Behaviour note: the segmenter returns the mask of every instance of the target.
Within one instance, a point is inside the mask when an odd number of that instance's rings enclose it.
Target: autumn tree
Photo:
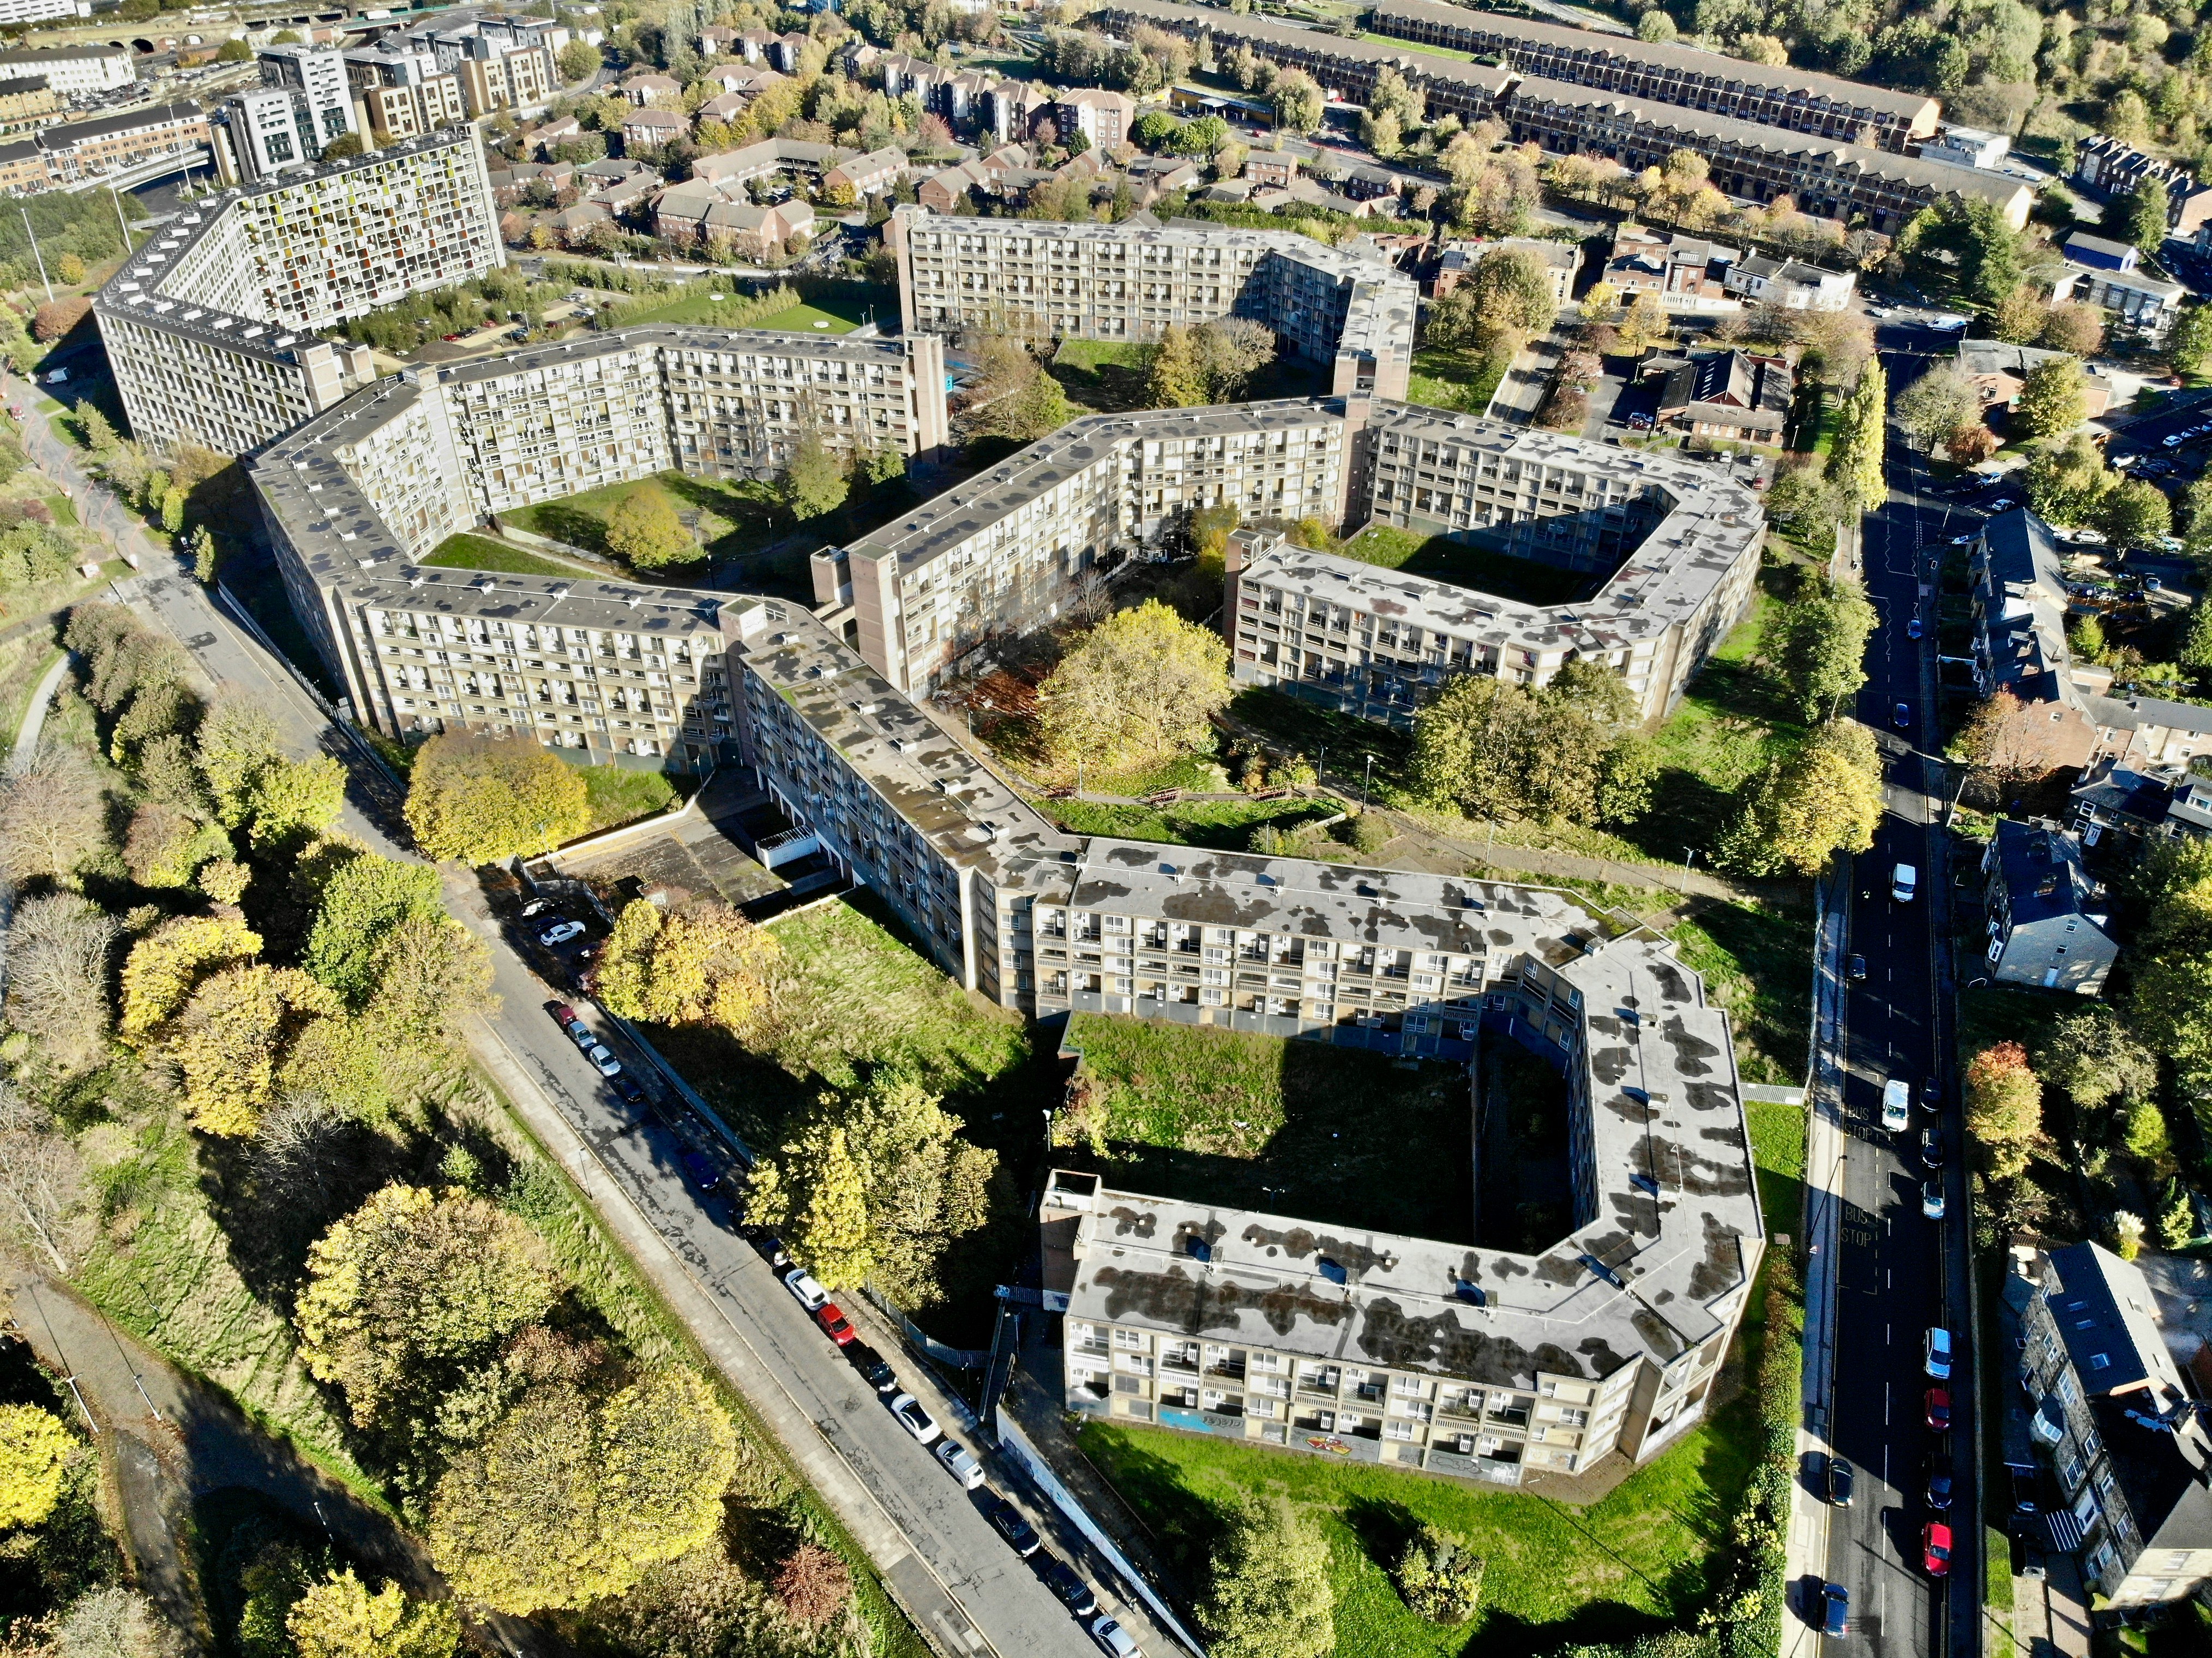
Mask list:
[[[461,1624],[451,1600],[415,1600],[395,1582],[372,1592],[349,1566],[332,1570],[308,1586],[286,1614],[286,1629],[299,1658],[451,1658],[459,1644]]]
[[[741,1032],[769,1000],[772,975],[781,952],[775,938],[720,901],[702,898],[669,914],[647,900],[632,901],[621,913],[599,957],[594,987],[602,1005],[623,1017],[663,1024],[709,1023]]]
[[[1556,310],[1555,288],[1548,269],[1528,250],[1498,248],[1484,254],[1462,284],[1478,316],[1490,324],[1528,336],[1541,332],[1550,326]]]
[[[1885,490],[1882,465],[1886,436],[1887,407],[1886,376],[1879,361],[1869,361],[1861,371],[1857,386],[1842,400],[1838,412],[1838,424],[1827,463],[1828,477],[1863,509],[1881,499]]]
[[[1981,399],[1972,382],[1954,366],[1946,365],[1930,369],[1918,377],[1898,398],[1894,415],[1902,428],[1930,453],[1947,443],[1959,428],[1980,420]]]
[[[2067,355],[2045,359],[2027,370],[2011,407],[2012,428],[2019,435],[2030,438],[2045,437],[2068,432],[2081,425],[2087,415],[2086,383],[2081,361]]]
[[[1314,131],[1321,125],[1326,103],[1318,84],[1303,70],[1292,69],[1276,76],[1270,92],[1279,129],[1303,136]]]
[[[366,853],[345,863],[325,886],[301,964],[352,1008],[364,1005],[379,986],[390,938],[405,922],[419,920],[446,922],[436,868],[427,865],[401,863]]]
[[[206,1133],[233,1137],[250,1136],[258,1126],[261,1112],[273,1101],[276,1068],[289,1035],[310,1017],[332,1016],[342,1011],[331,992],[301,970],[250,962],[222,968],[203,981],[187,1000],[167,1045],[183,1075],[182,1102],[194,1125]]]
[[[796,519],[803,521],[823,516],[842,505],[850,491],[850,478],[844,460],[810,431],[799,439],[778,487],[783,501]]]
[[[1474,817],[1510,816],[1586,823],[1600,820],[1623,821],[1638,814],[1649,794],[1652,764],[1644,740],[1635,730],[1639,711],[1624,680],[1603,662],[1569,663],[1544,687],[1528,687],[1484,675],[1455,675],[1416,714],[1412,773],[1416,792],[1432,803]]]
[[[686,1370],[660,1369],[599,1405],[575,1386],[556,1381],[532,1388],[482,1442],[459,1455],[438,1483],[431,1505],[428,1539],[433,1562],[465,1600],[511,1615],[577,1606],[626,1591],[653,1565],[678,1558],[714,1535],[723,1517],[721,1498],[735,1473],[735,1430],[702,1380]]]
[[[1256,376],[1273,361],[1278,350],[1276,336],[1267,325],[1248,318],[1232,316],[1200,323],[1193,331],[1199,363],[1206,382],[1206,402],[1224,403],[1239,400]]]
[[[75,748],[49,740],[42,744],[27,763],[0,780],[0,862],[18,882],[45,876],[66,877],[105,841],[104,801],[100,784],[89,762]]]
[[[2050,720],[2040,709],[2024,705],[2009,688],[2001,686],[1971,707],[1947,751],[1947,757],[1969,767],[1974,781],[1997,797],[2021,784],[2048,774],[2063,762],[2058,744],[2063,739],[2051,732]]]
[[[1999,1180],[2014,1177],[2027,1167],[2029,1148],[2041,1133],[2041,1085],[2021,1043],[2008,1041],[1976,1053],[1965,1069],[1964,1089],[1967,1130],[1984,1149],[1990,1173]]]
[[[110,961],[121,925],[96,905],[71,893],[34,896],[18,903],[9,935],[5,1008],[9,1023],[33,1038],[43,1058],[64,1071],[80,1070],[104,1054],[111,1026],[108,995]]]
[[[695,562],[700,557],[700,546],[682,522],[672,503],[659,486],[649,483],[633,489],[619,499],[607,517],[604,534],[608,551],[638,569],[658,569]]]
[[[1214,1658],[1311,1658],[1331,1650],[1334,1645],[1334,1592],[1329,1575],[1328,1546],[1315,1527],[1279,1497],[1248,1497],[1231,1516],[1212,1552],[1207,1590],[1199,1606],[1199,1620]]]
[[[160,924],[131,947],[121,974],[122,1005],[118,1032],[126,1042],[142,1042],[155,1034],[184,1007],[201,983],[225,968],[252,960],[261,951],[262,938],[239,920],[213,916],[182,916]]]
[[[1218,635],[1185,620],[1157,598],[1115,613],[1086,633],[1039,687],[1040,722],[1046,747],[1064,764],[1083,757],[1102,770],[1201,750],[1211,742],[1210,717],[1227,704],[1231,695],[1228,648]]]
[[[59,1499],[69,1462],[77,1446],[63,1421],[53,1412],[32,1403],[0,1405],[0,1529],[37,1527],[51,1515]]]
[[[1147,382],[1147,405],[1155,408],[1193,407],[1206,404],[1211,397],[1206,374],[1194,330],[1183,324],[1169,324],[1152,355]]]
[[[1714,848],[1715,862],[1751,875],[1771,875],[1784,870],[1806,877],[1819,873],[1838,851],[1855,854],[1870,847],[1881,810],[1880,757],[1872,733],[1853,720],[1835,719],[1820,725],[1796,750],[1747,782],[1740,791],[1735,811]]]
[[[581,776],[549,749],[526,738],[497,739],[447,734],[431,738],[417,751],[404,815],[422,852],[433,859],[487,864],[542,853],[583,832],[590,819],[588,793]]]
[[[1806,575],[1790,602],[1769,608],[1761,629],[1761,650],[1779,672],[1801,714],[1808,720],[1832,714],[1865,684],[1865,648],[1879,618],[1862,587],[1853,581],[1838,581],[1816,570]]]
[[[1423,1523],[1408,1540],[1391,1571],[1392,1579],[1409,1609],[1433,1624],[1460,1625],[1470,1621],[1478,1611],[1485,1562],[1464,1540],[1447,1533],[1431,1524]]]
[[[776,1599],[793,1622],[807,1630],[822,1630],[842,1614],[852,1598],[852,1579],[849,1567],[834,1551],[813,1541],[801,1541],[777,1567],[771,1582]]]
[[[546,1313],[559,1285],[545,1243],[526,1221],[467,1193],[436,1195],[423,1188],[396,1182],[381,1189],[311,1246],[307,1282],[295,1309],[303,1357],[313,1375],[344,1389],[354,1419],[365,1426],[391,1406],[423,1367],[455,1363]]]

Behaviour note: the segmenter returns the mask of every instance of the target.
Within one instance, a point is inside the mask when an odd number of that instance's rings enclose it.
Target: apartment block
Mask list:
[[[46,126],[24,139],[0,147],[0,191],[23,195],[99,179],[110,172],[209,143],[209,118],[200,105],[190,101],[146,106],[118,115]]]
[[[44,77],[51,88],[65,96],[103,92],[129,86],[137,79],[134,56],[126,46],[101,43],[87,43],[42,48],[15,48],[0,52],[0,75],[14,77],[33,75]]]
[[[0,26],[9,26],[55,19],[88,16],[90,12],[89,0],[0,0]]]
[[[2170,234],[2189,239],[2212,219],[2212,185],[2200,183],[2191,173],[2175,162],[2154,156],[2118,138],[2094,133],[2080,142],[2073,176],[2079,181],[2108,195],[2132,191],[2152,179],[2165,184],[2168,192],[2168,218]]]
[[[342,69],[337,98],[319,108],[311,94],[294,86],[267,86],[229,97],[210,114],[210,127],[219,179],[225,184],[255,183],[280,171],[316,161],[329,142],[353,131],[353,105],[344,85]]]
[[[1298,355],[1334,366],[1334,393],[1403,396],[1409,375],[1418,289],[1369,244],[1333,250],[1297,233],[945,217],[918,207],[901,207],[886,227],[887,241],[897,255],[904,327],[945,332],[973,328],[1033,336],[1152,341],[1170,324],[1195,324],[1237,314],[1265,322]]]
[[[364,385],[372,374],[366,350],[322,342],[314,331],[423,290],[449,285],[502,263],[483,157],[471,131],[422,139],[231,191],[193,204],[108,281],[94,307],[133,434],[158,451],[187,439],[228,453],[248,453]]]
[[[2030,1282],[2008,1281],[2007,1299],[2020,1306],[2024,1339],[2019,1376],[2032,1405],[2029,1436],[2051,1461],[2064,1503],[2044,1517],[2054,1545],[2079,1557],[2087,1584],[2118,1612],[2173,1603],[2203,1592],[2212,1576],[2212,1442],[2160,1325],[2159,1303],[2142,1269],[2092,1242],[2053,1249]]]
[[[45,124],[56,117],[62,109],[62,99],[40,76],[0,79],[0,131],[14,131]]]
[[[1200,506],[1231,503],[1247,518],[1343,519],[1348,438],[1342,401],[1317,398],[1086,416],[853,544],[814,556],[816,598],[854,624],[860,655],[900,691],[921,697],[972,663],[994,639],[1048,624],[1083,583],[1116,564],[1135,547],[1160,540]]]
[[[1636,695],[1647,720],[1660,720],[1678,703],[1688,680],[1750,605],[1762,541],[1764,511],[1752,489],[1711,467],[1405,405],[1378,405],[1352,464],[1370,480],[1368,520],[1459,539],[1567,569],[1589,572],[1595,592],[1581,603],[1541,607],[1290,544],[1277,534],[1242,531],[1231,542],[1224,616],[1233,619],[1232,670],[1239,683],[1279,687],[1337,710],[1403,728],[1449,676],[1470,671],[1540,686],[1568,661],[1593,659],[1615,667]]]
[[[1517,73],[1793,131],[1802,134],[1904,154],[1936,134],[1941,107],[1936,99],[1790,67],[1762,65],[1682,44],[1658,43],[1424,0],[1382,0],[1368,15],[1372,32],[1449,50],[1496,56]]]
[[[1601,88],[1531,76],[1517,82],[1499,110],[1516,142],[1533,142],[1553,151],[1601,156],[1633,171],[1662,164],[1673,150],[1687,148],[1708,157],[1713,186],[1734,197],[1765,203],[1787,194],[1803,212],[1848,221],[1862,219],[1874,230],[1893,234],[1923,207],[1954,195],[1990,202],[2014,229],[2023,227],[2034,194],[2027,183],[2007,175],[1978,173],[1833,137],[1801,135],[1791,129],[1616,93]]]
[[[374,47],[348,50],[343,55],[362,125],[382,143],[387,144],[461,124],[470,118],[467,103],[458,73],[441,65],[435,54],[395,37]]]

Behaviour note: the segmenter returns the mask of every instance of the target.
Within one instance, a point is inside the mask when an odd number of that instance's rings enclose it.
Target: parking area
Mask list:
[[[797,859],[772,870],[751,853],[790,827],[744,769],[732,767],[714,774],[690,809],[682,815],[636,834],[604,836],[569,852],[556,852],[532,865],[532,878],[574,880],[588,884],[611,908],[650,892],[664,892],[672,902],[696,896],[716,897],[759,920],[780,908],[793,892],[819,874],[818,860]]]

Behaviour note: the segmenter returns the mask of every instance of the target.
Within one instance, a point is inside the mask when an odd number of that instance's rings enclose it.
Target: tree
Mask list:
[[[596,72],[603,62],[599,48],[584,40],[575,39],[563,46],[558,55],[557,64],[565,81],[571,83],[584,80]]]
[[[628,1590],[652,1565],[678,1558],[713,1536],[722,1518],[721,1498],[736,1470],[732,1424],[702,1381],[688,1370],[663,1368],[597,1407],[572,1384],[556,1381],[530,1389],[482,1443],[458,1456],[436,1486],[428,1534],[433,1562],[464,1599],[513,1615],[574,1606]]]
[[[842,1615],[852,1595],[851,1571],[842,1558],[833,1551],[814,1541],[801,1541],[776,1569],[772,1582],[773,1591],[787,1615],[803,1629],[821,1630]]]
[[[1407,1543],[1391,1575],[1408,1608],[1431,1622],[1450,1625],[1470,1622],[1477,1611],[1485,1563],[1464,1541],[1425,1522]]]
[[[1854,854],[1870,847],[1881,811],[1880,759],[1871,732],[1850,720],[1832,720],[1819,726],[1796,750],[1747,782],[1740,793],[1737,810],[1715,848],[1715,861],[1747,873],[1762,876],[1786,869],[1807,877],[1819,872],[1838,850]]]
[[[346,778],[343,766],[332,756],[319,754],[301,762],[278,758],[258,773],[249,796],[250,839],[258,850],[288,841],[305,841],[323,835],[332,826],[343,808]]]
[[[1970,708],[1967,715],[1947,750],[1948,756],[1969,767],[1978,781],[1996,794],[2046,774],[2063,762],[2046,714],[2022,703],[2008,687],[2001,687]]]
[[[810,432],[800,437],[779,486],[786,505],[800,521],[825,515],[842,504],[850,490],[849,480],[843,460],[827,448],[817,436]]]
[[[671,914],[643,899],[626,905],[605,946],[597,971],[596,991],[604,1005],[623,1017],[663,1024],[710,1023],[742,1032],[770,999],[770,975],[781,953],[775,938],[718,900],[695,900]]]
[[[2195,1206],[2189,1192],[2177,1184],[2172,1202],[2160,1218],[2159,1227],[2161,1243],[2167,1250],[2178,1252],[2188,1248],[2197,1236],[2197,1230]]]
[[[2124,1261],[2134,1261],[2140,1254],[2145,1233],[2145,1225],[2141,1217],[2129,1211],[2114,1211],[2110,1220],[2114,1252]]]
[[[1048,435],[1076,417],[1078,412],[1056,378],[1036,370],[1031,359],[1031,370],[1014,389],[1002,393],[975,410],[972,424],[978,434],[1025,445]]]
[[[1250,318],[1228,317],[1201,324],[1193,331],[1197,354],[1206,383],[1208,402],[1224,403],[1240,400],[1251,380],[1273,361],[1277,351],[1277,340],[1273,330]]]
[[[1270,92],[1279,129],[1302,135],[1314,131],[1321,124],[1326,102],[1318,85],[1303,70],[1293,69],[1277,75]]]
[[[2212,670],[2212,605],[2201,598],[2192,604],[2188,612],[2182,642],[2176,659],[2182,665],[2203,671]]]
[[[874,1077],[866,1093],[847,1100],[826,1094],[777,1154],[757,1162],[750,1183],[748,1212],[763,1225],[798,1227],[821,1207],[822,1193],[844,1181],[848,1164],[863,1197],[866,1269],[902,1306],[922,1309],[944,1299],[938,1272],[945,1253],[957,1240],[979,1230],[988,1219],[988,1188],[996,1169],[996,1156],[959,1138],[959,1124],[919,1081],[901,1073],[888,1072]],[[842,1136],[843,1164],[831,1159],[832,1131]],[[838,1246],[850,1254],[856,1247],[848,1239]]]
[[[101,788],[91,765],[78,750],[50,740],[43,744],[27,763],[0,781],[0,862],[18,882],[46,876],[66,876],[105,841],[105,815]]]
[[[2162,179],[2148,173],[2134,189],[2118,193],[2108,204],[2106,223],[2113,228],[2117,238],[2154,256],[2167,236],[2171,207],[2169,187]]]
[[[1663,343],[1670,336],[1671,322],[1657,294],[1647,289],[1636,292],[1618,327],[1621,351],[1634,358],[1655,344]]]
[[[2010,410],[2014,431],[2026,437],[2045,437],[2071,431],[2086,419],[2086,385],[2081,362],[2070,355],[2060,355],[2036,364],[2024,375]]]
[[[2002,444],[1986,425],[1977,422],[1957,429],[1952,434],[1946,446],[1948,457],[1954,465],[1968,468],[1976,467],[1996,452]]]
[[[2078,358],[2087,359],[2101,349],[2105,339],[2104,313],[2100,307],[2087,304],[2067,302],[2051,307],[2036,339],[2043,348],[2066,352]]]
[[[2099,516],[2099,525],[2115,550],[2156,544],[2172,532],[2172,511],[2166,495],[2147,479],[2124,478],[2106,494]]]
[[[2164,1116],[2154,1098],[2137,1098],[2128,1111],[2122,1136],[2123,1143],[2129,1154],[2155,1171],[2163,1171],[2172,1160],[2171,1141]]]
[[[435,1195],[425,1189],[396,1182],[382,1188],[319,1239],[307,1252],[307,1284],[295,1310],[304,1360],[315,1377],[343,1388],[355,1422],[366,1426],[398,1400],[423,1364],[463,1361],[549,1310],[559,1286],[544,1242],[527,1222],[478,1197],[460,1193]]]
[[[142,1044],[156,1035],[182,1009],[202,982],[223,969],[250,961],[261,951],[262,938],[239,920],[213,916],[183,916],[161,923],[131,948],[121,975],[122,1002],[119,1032],[125,1041]]]
[[[1980,420],[1981,402],[1974,385],[1954,367],[1947,365],[1922,374],[1898,398],[1894,415],[1899,425],[1929,453],[1946,443],[1959,428]]]
[[[341,866],[325,887],[301,965],[351,1007],[359,1008],[380,986],[391,936],[405,922],[420,919],[441,923],[445,920],[437,870],[429,865],[405,864],[365,853]]]
[[[1186,621],[1157,598],[1117,612],[1085,634],[1038,688],[1042,733],[1048,750],[1066,763],[1081,756],[1102,769],[1202,750],[1211,740],[1210,717],[1227,704],[1231,693],[1227,647],[1218,635]]]
[[[417,753],[404,815],[421,849],[433,859],[458,859],[478,865],[541,853],[582,833],[590,820],[588,793],[582,778],[552,751],[526,738],[497,739],[447,734],[431,738]]]
[[[1147,381],[1147,405],[1155,408],[1195,407],[1208,403],[1210,389],[1194,330],[1183,325],[1169,324],[1152,354]]]
[[[2029,1147],[2041,1133],[2041,1086],[2020,1042],[2008,1042],[1981,1050],[1968,1063],[1963,1080],[1967,1130],[1984,1149],[1990,1173],[1998,1179],[2012,1178],[2026,1168]]]
[[[219,552],[212,534],[205,525],[196,526],[190,550],[194,578],[205,586],[214,586],[218,574]]]
[[[640,569],[655,569],[696,562],[701,552],[696,541],[683,524],[666,495],[658,486],[648,484],[631,490],[618,501],[608,516],[604,535],[610,552]]]
[[[1588,823],[1599,815],[1601,802],[1620,812],[1636,807],[1642,756],[1625,756],[1626,765],[1612,765],[1613,756],[1631,738],[1611,713],[1623,705],[1610,696],[1594,701],[1588,679],[1603,674],[1626,696],[1626,686],[1602,663],[1574,663],[1546,687],[1530,688],[1480,675],[1455,675],[1416,715],[1412,770],[1416,792],[1433,804],[1486,818],[1502,815]]]
[[[1829,478],[1863,508],[1882,499],[1886,487],[1882,467],[1886,436],[1887,404],[1886,375],[1879,361],[1869,361],[1861,372],[1858,384],[1841,404],[1839,427],[1830,453],[1827,469]]]
[[[2119,483],[2119,476],[2106,465],[2103,455],[2086,432],[2075,432],[2060,445],[2045,446],[2033,454],[2025,471],[2029,507],[2047,521],[2065,528],[2090,525],[2100,516],[2106,495]]]
[[[287,1614],[286,1627],[300,1658],[452,1658],[461,1639],[459,1614],[450,1600],[412,1600],[397,1582],[372,1593],[349,1566],[329,1572],[309,1586]]]
[[[185,1005],[168,1047],[182,1073],[184,1107],[196,1127],[206,1133],[237,1138],[252,1134],[258,1126],[261,1112],[273,1100],[276,1067],[287,1037],[307,1017],[333,1015],[341,1010],[330,992],[299,969],[276,969],[258,963],[226,966],[203,981]]]
[[[1549,328],[1556,309],[1554,286],[1549,273],[1531,252],[1516,249],[1494,249],[1484,254],[1465,282],[1477,314],[1486,323],[1528,336]]]
[[[227,64],[251,62],[254,56],[253,50],[243,36],[234,36],[225,40],[216,52],[216,62]]]
[[[275,721],[266,710],[237,698],[226,698],[210,708],[194,733],[198,762],[217,819],[226,829],[246,827],[253,817],[264,779],[284,760]]]
[[[8,1023],[32,1037],[45,1057],[67,1072],[82,1068],[104,1054],[110,1027],[108,1000],[109,959],[121,925],[95,905],[70,893],[34,896],[19,903],[10,933],[7,985]]]
[[[74,330],[91,312],[91,301],[87,297],[72,296],[49,301],[38,307],[33,316],[31,331],[34,339],[43,344],[57,342]]]
[[[2187,375],[2202,374],[2208,361],[2212,361],[2212,303],[2199,303],[2184,309],[2172,325],[2166,343],[2168,358],[2176,372]]]
[[[1214,1658],[1315,1658],[1334,1646],[1334,1604],[1327,1545],[1312,1525],[1297,1515],[1283,1497],[1248,1497],[1233,1515],[1212,1554],[1208,1590],[1199,1608],[1199,1620]]]
[[[52,1412],[31,1404],[0,1405],[0,1527],[15,1528],[37,1526],[49,1517],[59,1499],[68,1464],[77,1446],[63,1421]]]
[[[1863,589],[1856,582],[1838,582],[1817,570],[1806,575],[1791,603],[1772,606],[1766,613],[1761,635],[1761,651],[1773,661],[1802,716],[1809,720],[1832,714],[1867,682],[1863,665],[1867,642],[1880,620]]]
[[[1638,22],[1637,35],[1638,39],[1647,44],[1667,44],[1675,39],[1678,33],[1677,27],[1663,7],[1655,6],[1644,12]]]

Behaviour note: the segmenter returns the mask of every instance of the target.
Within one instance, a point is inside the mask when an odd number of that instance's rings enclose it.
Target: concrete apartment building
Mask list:
[[[2202,1592],[2212,1576],[2212,1441],[2160,1327],[2158,1303],[2142,1269],[2092,1242],[2051,1250],[2037,1279],[2007,1284],[2007,1299],[2020,1302],[2025,1342],[2019,1373],[2031,1399],[2030,1437],[2051,1462],[2066,1506],[2047,1515],[2056,1544],[2079,1557],[2087,1582],[2118,1612],[2175,1601]]]
[[[52,89],[65,96],[100,93],[131,85],[137,78],[134,57],[127,46],[101,43],[86,43],[41,48],[19,48],[0,51],[0,74],[13,77],[35,75],[43,77]]]
[[[372,375],[367,349],[324,343],[314,331],[421,291],[454,283],[502,264],[495,211],[477,136],[466,131],[415,141],[222,193],[191,205],[159,238],[143,246],[99,293],[94,309],[133,435],[159,452],[185,439],[228,453],[247,454],[362,386]]]
[[[1296,233],[948,217],[916,207],[900,207],[886,226],[886,241],[897,256],[903,327],[951,333],[972,327],[1030,336],[1154,341],[1170,324],[1194,324],[1237,314],[1265,322],[1299,355],[1334,366],[1334,393],[1403,397],[1410,372],[1418,289],[1370,246],[1332,249]]]
[[[2111,901],[2103,886],[2085,871],[2081,844],[2073,835],[2049,823],[2000,819],[1983,859],[1987,941],[1984,955],[1995,981],[2099,996],[2119,949],[2112,930]]]
[[[1224,616],[1234,618],[1232,671],[1238,683],[1279,688],[1340,711],[1406,729],[1418,708],[1453,673],[1474,672],[1542,685],[1567,661],[1589,658],[1613,665],[1636,694],[1647,719],[1661,719],[1676,705],[1689,678],[1750,604],[1765,518],[1757,495],[1727,474],[1696,462],[1656,459],[1613,446],[1404,405],[1378,409],[1350,465],[1370,479],[1370,521],[1462,539],[1590,574],[1596,591],[1583,603],[1540,607],[1292,545],[1278,536],[1243,531],[1232,540]]]
[[[259,54],[263,88],[231,96],[214,112],[210,122],[219,177],[226,185],[256,181],[286,168],[319,160],[325,146],[342,137],[360,132],[343,53],[335,50],[275,46]]]
[[[1761,65],[1681,44],[1657,43],[1424,0],[1382,0],[1368,15],[1371,31],[1418,43],[1482,55],[1496,55],[1519,74],[1784,129],[1813,137],[1905,154],[1936,134],[1941,107],[1936,100],[1791,67]]]

